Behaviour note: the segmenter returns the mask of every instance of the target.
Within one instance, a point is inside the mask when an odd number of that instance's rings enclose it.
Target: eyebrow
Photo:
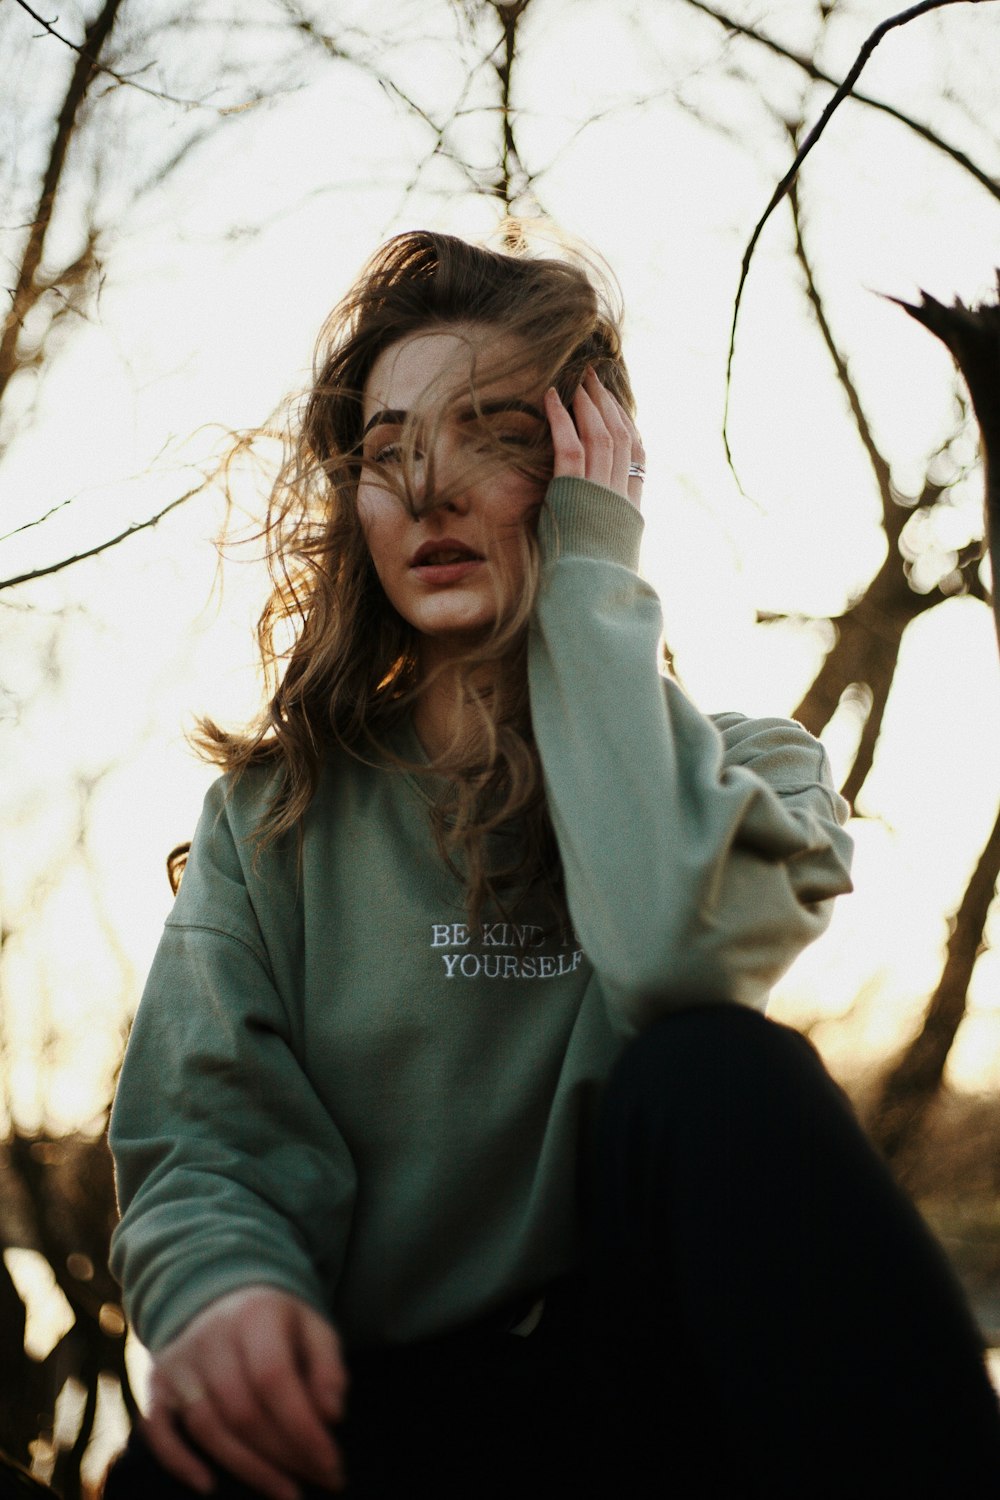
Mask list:
[[[515,398],[485,402],[477,409],[469,407],[459,412],[458,420],[464,422],[474,421],[479,417],[508,412],[524,412],[541,422],[545,420],[542,411],[531,403]],[[363,439],[374,428],[382,425],[395,426],[402,426],[409,413],[403,409],[386,409],[374,413],[365,426],[362,435]]]

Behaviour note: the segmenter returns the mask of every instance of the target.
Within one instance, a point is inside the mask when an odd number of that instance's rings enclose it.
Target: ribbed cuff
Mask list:
[[[549,562],[568,555],[615,562],[637,572],[644,523],[640,513],[625,497],[610,489],[585,479],[561,477],[550,482],[539,518],[538,537],[543,560]]]

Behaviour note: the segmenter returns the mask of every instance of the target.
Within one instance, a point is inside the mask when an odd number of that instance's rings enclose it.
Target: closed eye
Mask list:
[[[373,446],[361,456],[363,465],[380,466],[393,466],[403,462],[404,444],[398,439],[377,446]],[[412,458],[417,461],[421,460],[423,456],[418,448],[412,454]]]
[[[531,448],[537,445],[537,436],[524,430],[508,431],[484,430],[480,429],[473,439],[475,446],[484,451],[491,450],[495,451],[497,447],[510,447]]]
[[[382,464],[390,464],[399,462],[402,456],[402,445],[397,442],[386,445],[370,455],[370,461]]]

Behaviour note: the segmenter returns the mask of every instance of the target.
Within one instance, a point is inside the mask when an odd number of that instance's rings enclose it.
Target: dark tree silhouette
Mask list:
[[[948,307],[924,292],[919,306],[898,302],[909,314],[938,337],[951,352],[968,388],[982,437],[985,482],[984,513],[994,587],[994,617],[1000,646],[1000,600],[995,585],[1000,575],[1000,303],[989,303],[970,308],[957,299]],[[1000,274],[997,270],[997,287],[1000,294]]]
[[[988,913],[1000,876],[1000,812],[967,887],[950,936],[943,973],[926,1012],[921,1029],[888,1074],[870,1123],[873,1136],[903,1174],[912,1169],[915,1145],[939,1087],[951,1047],[966,1010],[966,998]],[[898,304],[945,343],[965,379],[981,431],[985,476],[984,510],[994,586],[994,617],[1000,645],[1000,602],[995,585],[1000,573],[1000,303],[968,308],[958,298],[950,308],[924,293],[920,305]]]
[[[871,768],[904,632],[914,619],[958,590],[984,598],[979,574],[981,547],[973,542],[958,555],[952,576],[930,591],[918,592],[911,587],[901,545],[904,527],[914,509],[929,510],[946,500],[949,486],[935,481],[929,465],[921,495],[911,499],[895,492],[888,460],[880,450],[847,361],[834,336],[803,237],[797,184],[800,168],[837,107],[850,92],[845,79],[801,145],[802,122],[785,125],[795,148],[794,159],[755,227],[743,258],[730,338],[727,389],[731,376],[740,301],[755,248],[769,215],[787,196],[794,226],[796,255],[803,272],[807,298],[847,399],[858,436],[879,490],[887,549],[885,560],[859,599],[834,621],[836,642],[794,713],[796,718],[819,735],[847,693],[863,688],[869,698],[859,745],[841,792],[853,804]],[[941,980],[930,1001],[919,1034],[889,1070],[869,1124],[873,1137],[904,1179],[912,1170],[921,1132],[938,1091],[957,1031],[967,1012],[968,991],[1000,870],[1000,820],[998,816],[956,913]],[[920,306],[898,303],[946,344],[965,378],[982,437],[985,478],[985,529],[991,558],[993,611],[1000,644],[1000,602],[995,587],[1000,561],[1000,307],[990,304],[970,309],[958,300],[949,309],[925,293]],[[883,23],[868,39],[847,79],[855,81],[873,48],[890,29],[937,7],[931,0]]]

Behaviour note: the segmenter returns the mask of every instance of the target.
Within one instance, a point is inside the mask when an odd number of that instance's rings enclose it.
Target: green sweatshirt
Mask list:
[[[212,786],[131,1034],[110,1127],[122,1214],[111,1253],[130,1319],[144,1343],[158,1349],[213,1299],[246,1283],[268,1283],[304,1298],[335,1321],[348,1349],[427,1338],[506,1307],[578,1264],[581,1230],[575,1186],[602,1084],[627,1040],[692,991],[763,1008],[771,985],[828,923],[833,896],[850,890],[847,806],[834,790],[822,746],[789,720],[702,715],[657,668],[660,604],[636,572],[642,518],[622,497],[584,480],[553,481],[539,523],[543,576],[528,649],[532,716],[576,934],[548,939],[531,915],[467,929],[461,886],[437,854],[430,828],[428,779],[331,753],[305,821],[300,875],[291,839],[254,860],[252,836],[268,797],[269,772]]]

